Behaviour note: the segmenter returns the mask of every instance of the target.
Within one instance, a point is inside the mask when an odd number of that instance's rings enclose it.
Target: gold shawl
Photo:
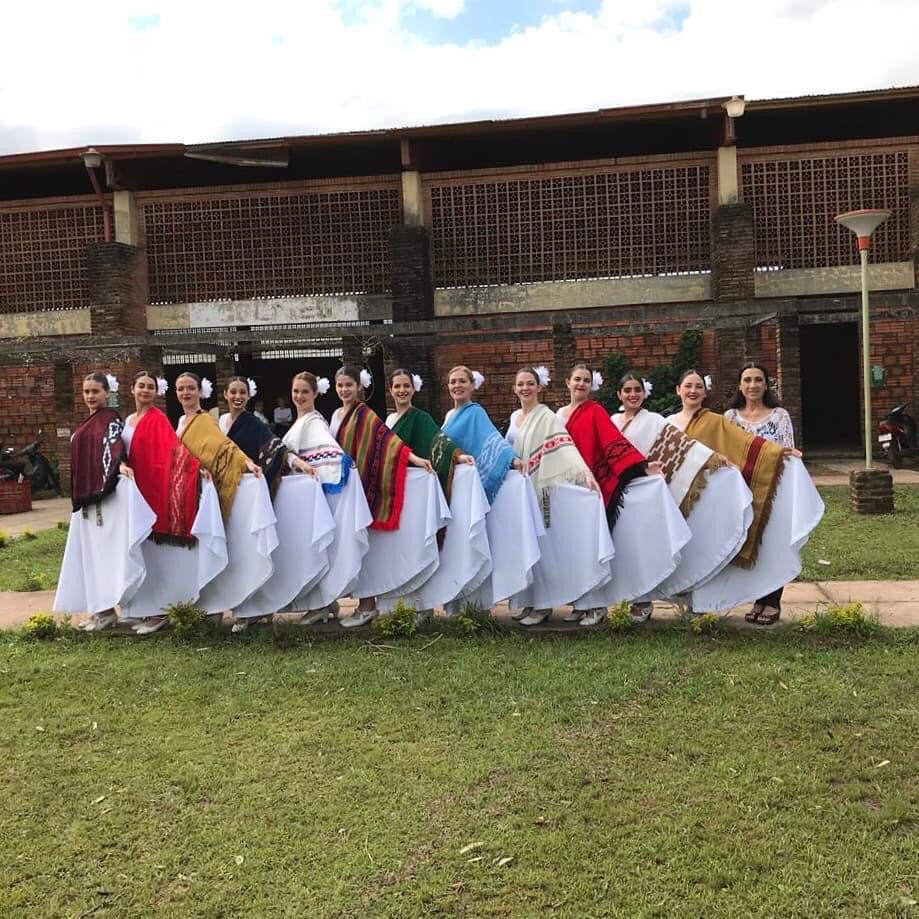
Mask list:
[[[748,433],[718,414],[702,408],[691,420],[685,430],[685,434],[721,454],[738,467],[753,495],[754,517],[743,546],[733,561],[738,567],[749,569],[755,565],[764,530],[768,522],[775,493],[784,468],[784,455],[781,447],[762,438]]]
[[[220,429],[216,421],[205,411],[191,417],[181,435],[181,439],[191,453],[211,475],[217,490],[223,519],[227,521],[241,477],[247,471],[246,456]]]

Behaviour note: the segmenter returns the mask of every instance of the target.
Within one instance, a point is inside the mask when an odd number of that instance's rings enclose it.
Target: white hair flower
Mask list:
[[[543,365],[539,365],[539,366],[532,368],[540,385],[544,387],[548,386],[551,380],[548,368]]]
[[[712,379],[710,375],[704,375],[703,380],[706,392],[710,391],[712,389],[713,383]]]
[[[160,396],[164,396],[168,391],[168,383],[166,379],[162,377],[157,377],[156,380],[157,394]]]
[[[645,397],[650,397],[653,391],[653,384],[649,381],[643,379],[643,385]]]
[[[257,394],[258,390],[255,380],[251,378],[247,378],[246,382],[248,387],[250,397],[253,397]]]
[[[203,377],[201,381],[201,385],[200,387],[203,399],[207,399],[211,398],[213,391],[213,384],[207,377]]]
[[[423,380],[421,376],[416,373],[412,373],[411,378],[414,392],[420,392],[423,387]]]
[[[604,378],[600,372],[596,370],[592,372],[591,379],[591,391],[596,392],[601,388],[604,382]]]
[[[108,387],[108,391],[111,393],[117,393],[119,390],[119,383],[117,378],[115,375],[107,373],[105,376],[107,381]]]
[[[479,390],[485,381],[484,375],[480,372],[476,370],[472,372],[472,379],[473,385],[475,390]]]
[[[326,377],[319,377],[317,380],[317,392],[321,395],[325,395],[329,391],[330,387],[330,380]]]
[[[371,388],[373,381],[372,374],[365,368],[361,368],[359,376],[360,384],[365,390]]]

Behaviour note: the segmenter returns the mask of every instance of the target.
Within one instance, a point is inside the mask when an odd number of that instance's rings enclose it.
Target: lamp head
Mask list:
[[[102,156],[94,147],[90,147],[80,155],[84,163],[87,168],[98,168],[102,163]]]
[[[731,118],[739,118],[745,113],[745,100],[741,97],[734,95],[729,100],[725,101],[722,105],[727,115]]]
[[[835,216],[835,221],[844,226],[856,234],[858,241],[859,251],[868,249],[871,235],[881,224],[891,216],[891,211],[884,209],[859,209]]]

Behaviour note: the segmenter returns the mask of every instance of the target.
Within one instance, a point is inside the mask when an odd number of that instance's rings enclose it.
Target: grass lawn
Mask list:
[[[886,632],[854,644],[783,630],[770,634],[729,631],[701,637],[671,626],[624,636],[455,638],[424,635],[386,647],[371,647],[356,637],[319,641],[267,633],[184,644],[171,635],[144,641],[85,635],[42,644],[0,634],[0,840],[0,916],[396,917],[406,916],[910,917],[919,898],[917,631]]]
[[[824,580],[886,580],[919,579],[919,486],[895,486],[895,511],[893,515],[861,516],[853,514],[849,509],[848,486],[828,486],[819,489],[826,505],[825,516],[809,540],[802,554],[804,566],[799,579],[807,581]],[[830,566],[818,565],[818,558],[830,562]]]
[[[58,529],[49,529],[37,532],[32,540],[21,536],[10,540],[0,551],[0,591],[15,591],[52,589],[56,586],[67,535],[66,531]],[[33,579],[30,587],[29,578]]]

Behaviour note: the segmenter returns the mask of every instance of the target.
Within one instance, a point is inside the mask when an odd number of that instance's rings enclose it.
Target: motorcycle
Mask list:
[[[906,404],[900,404],[891,410],[883,421],[878,424],[878,441],[885,453],[888,464],[893,468],[898,469],[902,467],[905,460],[919,459],[919,443],[917,443],[917,425],[915,419],[905,412]]]
[[[49,460],[40,451],[42,430],[39,430],[37,440],[17,451],[12,447],[5,448],[0,455],[0,477],[13,478],[17,480],[28,479],[33,492],[45,489],[54,491],[58,496],[62,495],[59,478]]]

